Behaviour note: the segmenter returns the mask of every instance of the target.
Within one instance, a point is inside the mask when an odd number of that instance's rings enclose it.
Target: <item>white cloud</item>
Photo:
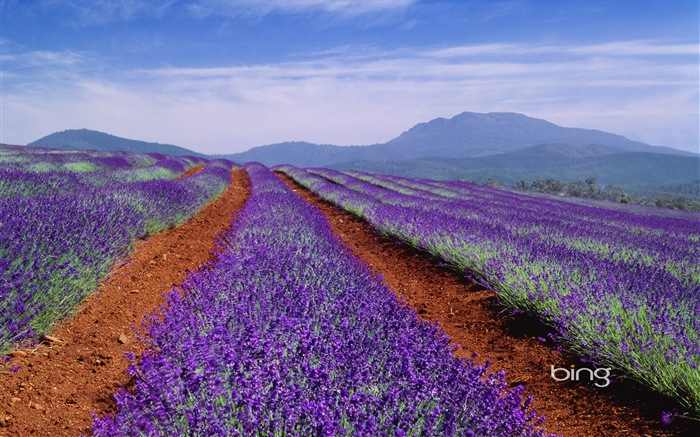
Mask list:
[[[210,15],[237,16],[263,16],[274,12],[288,14],[295,14],[307,12],[318,12],[348,17],[355,17],[367,14],[383,13],[404,10],[415,2],[415,0],[284,0],[238,0],[234,2],[222,0],[201,0],[189,5],[190,11],[199,18]]]
[[[674,56],[678,55],[691,56],[697,58],[700,48],[699,44],[691,44],[657,43],[653,41],[620,41],[600,44],[588,45],[577,47],[571,47],[565,50],[569,53],[583,55],[633,56]]]
[[[667,56],[689,56],[697,58],[700,48],[699,44],[687,44],[667,43],[652,41],[634,40],[636,41],[619,41],[596,44],[574,46],[568,45],[533,45],[498,43],[475,45],[459,46],[436,50],[430,53],[433,56],[443,58],[457,58],[489,55],[494,56],[522,56],[545,55],[572,56],[603,56],[622,57]]]
[[[132,138],[176,144],[209,153],[235,152],[266,143],[295,140],[346,145],[379,143],[391,139],[413,125],[439,116],[450,117],[464,111],[512,111],[550,120],[561,125],[607,130],[654,144],[698,150],[698,64],[691,59],[648,56],[650,52],[661,51],[665,44],[649,41],[647,50],[639,41],[624,45],[643,55],[626,58],[606,54],[610,45],[594,50],[585,47],[559,47],[569,56],[521,57],[520,53],[543,53],[551,50],[538,45],[512,44],[448,48],[441,51],[355,52],[345,49],[291,62],[214,68],[167,68],[110,73],[102,73],[100,60],[72,53],[13,53],[6,73],[16,78],[7,81],[3,95],[2,142],[26,143],[57,130],[84,127]],[[496,52],[498,56],[475,56],[487,52]]]

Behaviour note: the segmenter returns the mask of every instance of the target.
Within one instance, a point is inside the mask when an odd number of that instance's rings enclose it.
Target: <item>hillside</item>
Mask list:
[[[197,156],[204,157],[204,155],[185,148],[173,145],[156,143],[127,139],[104,133],[97,131],[85,129],[71,129],[51,134],[28,144],[28,146],[61,149],[84,150],[111,151],[124,151],[136,153],[158,153],[177,156]]]
[[[356,388],[399,387],[384,397],[402,396],[383,416],[398,417],[376,435],[393,435],[396,423],[412,421],[416,410],[431,415],[435,404],[421,410],[424,401],[465,386],[470,391],[440,402],[452,411],[438,420],[461,418],[468,393],[478,393],[470,419],[429,435],[466,434],[475,420],[504,419],[509,410],[499,413],[501,399],[517,420],[536,416],[523,413],[523,381],[537,411],[548,414],[551,432],[605,436],[607,430],[627,429],[633,435],[678,436],[686,429],[682,424],[660,428],[659,415],[685,405],[699,412],[697,391],[689,392],[681,383],[694,376],[693,369],[673,366],[685,350],[698,342],[699,327],[692,303],[698,214],[609,203],[570,201],[469,184],[445,184],[416,180],[408,184],[380,175],[364,175],[363,180],[341,177],[331,170],[311,172],[288,166],[277,174],[254,162],[241,167],[214,159],[201,168],[188,157],[156,156],[154,166],[137,157],[104,161],[114,153],[64,151],[30,147],[4,147],[1,158],[0,227],[5,258],[0,260],[0,284],[10,284],[12,293],[0,294],[3,311],[0,323],[0,392],[5,406],[0,425],[7,435],[125,435],[135,428],[132,417],[150,425],[152,411],[205,411],[215,393],[217,406],[245,412],[257,408],[248,428],[261,435],[270,429],[268,418],[287,424],[291,409],[280,408],[279,399],[292,399],[294,412],[320,404],[318,387],[334,383],[336,388],[324,392],[322,416],[335,415],[327,434],[335,434],[345,411],[364,412],[363,424],[377,418],[376,395],[367,402],[343,395]],[[573,360],[563,345],[589,345],[602,334],[616,346],[631,338],[628,330],[607,327],[608,320],[647,320],[634,297],[655,294],[670,316],[654,330],[636,330],[635,344],[659,345],[646,354],[633,355],[622,345],[605,356],[623,379],[597,375],[599,391],[591,387],[594,378],[564,385],[542,369],[554,362],[565,370]],[[553,335],[537,340],[545,331],[537,318],[573,295],[581,298],[567,310],[578,317],[553,319],[552,327],[583,319],[571,340]],[[216,429],[203,421],[157,421],[160,435],[219,435],[231,426],[215,411]],[[552,155],[585,157],[610,152],[557,145],[540,147]],[[679,390],[646,377],[676,370]],[[427,367],[438,377],[417,384],[408,370]],[[317,434],[319,427],[302,429],[312,411],[283,433]],[[237,395],[272,390],[264,411],[248,396]],[[313,372],[320,360],[324,369],[350,369],[330,381],[327,372]],[[634,393],[635,405],[619,404],[612,393]],[[501,377],[483,379],[485,357]],[[68,164],[77,162],[101,170],[76,173]],[[220,391],[222,378],[249,384]],[[631,387],[627,371],[644,370]],[[244,367],[230,365],[237,356],[247,360]],[[318,197],[292,180],[317,188]],[[511,277],[508,286],[486,288]],[[581,355],[595,358],[595,345]],[[37,302],[30,314],[22,302]],[[181,289],[196,299],[179,299]],[[184,176],[173,179],[165,166]],[[541,265],[550,266],[549,275],[541,275]],[[684,332],[673,331],[675,326],[691,326]],[[446,319],[445,328],[429,324]],[[116,396],[120,405],[103,402]],[[448,343],[470,347],[446,349]],[[585,268],[588,275],[569,274]],[[469,281],[479,271],[479,283]],[[367,369],[360,378],[354,369]]]
[[[507,153],[483,157],[455,158],[434,157],[376,162],[367,161],[342,163],[330,167],[337,169],[355,169],[372,172],[393,174],[402,176],[441,179],[470,179],[482,182],[491,177],[507,184],[513,184],[521,179],[531,181],[537,177],[558,179],[565,182],[584,179],[590,175],[596,175],[600,184],[610,183],[632,189],[644,186],[681,185],[697,179],[700,169],[700,157],[641,152],[625,152],[603,147],[579,147],[567,145],[539,145]]]
[[[566,144],[574,146],[588,146],[593,145],[610,147],[626,151],[661,153],[678,153],[673,149],[653,146],[630,140],[622,136],[597,130],[562,127],[542,119],[538,119],[515,113],[477,113],[465,112],[450,119],[438,118],[426,123],[420,123],[382,146],[396,153],[419,156],[419,144],[431,144],[432,156],[461,157],[483,156],[512,151],[540,144]]]
[[[537,177],[558,179],[564,181],[582,180],[591,175],[597,176],[599,183],[620,185],[632,191],[641,190],[666,192],[671,187],[690,183],[700,175],[700,155],[665,147],[653,146],[628,139],[622,136],[597,130],[561,127],[547,121],[515,113],[479,113],[465,112],[449,119],[441,118],[418,124],[386,143],[362,146],[323,145],[304,142],[286,142],[261,146],[236,154],[205,156],[181,147],[126,139],[104,133],[83,129],[58,132],[35,141],[28,145],[68,149],[121,150],[141,153],[154,152],[172,155],[188,155],[226,158],[238,163],[259,162],[266,165],[289,164],[299,167],[330,167],[340,169],[355,169],[413,177],[425,177],[437,179],[471,179],[483,182],[490,177],[511,185],[521,179],[532,181]]]
[[[257,161],[267,165],[273,165],[285,163],[301,167],[336,165],[349,162],[395,161],[420,158],[439,157],[451,158],[482,157],[510,152],[542,144],[557,144],[590,148],[586,153],[607,154],[628,151],[693,156],[690,153],[666,147],[653,146],[630,140],[622,136],[597,130],[561,127],[547,121],[513,113],[491,113],[485,114],[465,112],[450,119],[438,118],[426,123],[420,123],[386,143],[366,146],[345,147],[330,145],[320,145],[298,142],[274,144],[256,147],[245,152],[225,156],[237,162]]]
[[[322,167],[332,163],[337,163],[367,159],[366,150],[372,146],[348,146],[322,145],[305,142],[285,142],[255,147],[245,152],[214,156],[229,159],[235,162],[259,162],[268,166],[284,163],[300,167]]]

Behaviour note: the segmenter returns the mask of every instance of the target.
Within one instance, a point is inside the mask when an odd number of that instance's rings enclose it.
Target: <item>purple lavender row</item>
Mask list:
[[[631,264],[642,263],[649,267],[660,266],[690,288],[700,285],[700,265],[695,261],[700,258],[700,246],[694,243],[700,236],[699,214],[684,218],[655,216],[648,220],[635,214],[626,214],[622,211],[610,211],[600,208],[584,208],[578,205],[570,205],[557,200],[536,198],[489,187],[475,186],[467,202],[463,197],[455,198],[445,197],[445,188],[438,195],[430,190],[430,186],[446,186],[445,182],[412,180],[393,176],[364,174],[356,171],[345,174],[326,169],[309,169],[308,171],[357,191],[365,193],[388,204],[410,206],[424,210],[435,209],[442,215],[448,215],[456,220],[463,218],[477,217],[495,227],[507,229],[517,238],[525,236],[530,239],[543,239],[556,242],[567,249],[595,255],[601,253],[607,258]],[[465,192],[468,185],[459,183]],[[349,174],[361,177],[359,181]]]
[[[377,175],[356,171],[347,171],[348,175],[397,191],[401,188],[412,188],[419,192],[436,194],[455,200],[490,199],[490,203],[513,209],[513,201],[521,207],[534,211],[541,211],[545,208],[554,212],[561,212],[558,217],[565,219],[572,216],[582,215],[584,219],[594,213],[606,214],[607,225],[619,225],[620,230],[632,226],[648,226],[654,228],[664,228],[687,233],[697,231],[698,213],[657,208],[648,206],[620,204],[589,199],[555,197],[534,193],[525,194],[521,192],[457,181],[441,181],[413,179],[389,175]]]
[[[522,399],[522,386],[508,391],[503,372],[487,375],[488,369],[452,356],[448,337],[432,324],[420,322],[413,311],[406,307],[333,235],[322,213],[291,192],[276,176],[260,164],[247,164],[253,194],[235,221],[235,227],[224,239],[227,248],[210,267],[190,276],[180,291],[171,292],[162,320],[152,319],[148,339],[150,349],[130,371],[136,382],[132,394],[123,390],[116,396],[119,412],[114,416],[95,420],[93,430],[95,436],[189,435],[386,436],[426,435],[445,436],[542,436],[541,421],[529,408],[530,400]]]
[[[700,263],[695,262],[700,258],[700,245],[694,244],[700,236],[700,214],[684,212],[677,214],[669,209],[666,216],[661,215],[658,208],[631,205],[625,209],[607,209],[608,203],[599,202],[595,207],[566,203],[558,199],[535,197],[500,189],[459,182],[447,182],[424,180],[417,180],[385,175],[372,175],[356,171],[348,173],[370,183],[416,197],[433,200],[437,194],[444,200],[450,199],[449,213],[456,216],[462,214],[477,215],[499,226],[509,228],[519,235],[529,233],[530,238],[555,239],[562,244],[579,251],[605,252],[606,256],[634,264],[640,262],[648,265],[665,266],[669,273],[673,274],[690,287],[700,285]],[[546,232],[530,232],[531,229],[541,229]],[[645,211],[655,213],[643,215]]]
[[[172,158],[157,154],[140,154],[116,151],[91,151],[65,150],[19,146],[5,146],[0,148],[0,166],[5,167],[15,165],[19,165],[21,169],[37,172],[57,171],[66,172],[108,170],[114,171],[145,167]],[[200,160],[202,158],[190,157],[177,157],[173,159]]]
[[[72,192],[79,189],[89,189],[99,186],[145,180],[173,179],[195,164],[203,164],[205,160],[195,157],[163,157],[157,160],[158,154],[136,154],[125,152],[87,152],[63,151],[22,147],[0,149],[0,197],[29,196],[45,194],[50,190],[58,192]]]
[[[529,198],[538,198],[550,204],[559,204],[563,201],[572,205],[575,210],[576,206],[588,207],[599,208],[609,211],[619,211],[626,215],[633,214],[643,219],[657,217],[672,217],[684,219],[692,219],[698,215],[694,212],[666,209],[640,205],[625,204],[599,200],[562,196],[555,196],[538,193],[525,193],[505,188],[497,188],[475,184],[470,182],[454,181],[440,181],[424,179],[414,179],[395,176],[388,176],[389,178],[407,186],[417,186],[422,188],[428,185],[436,189],[449,191],[464,196],[473,196],[474,192],[489,193],[498,193],[498,197],[509,196],[519,198],[524,195]],[[357,176],[370,174],[349,170],[349,174]]]
[[[323,171],[331,180],[284,165],[282,170],[320,196],[366,219],[379,231],[436,255],[493,289],[507,306],[534,313],[557,329],[559,341],[581,356],[593,359],[600,366],[612,367],[618,375],[632,377],[660,392],[673,397],[696,414],[700,413],[700,278],[698,272],[700,221],[669,217],[631,217],[618,210],[608,214],[606,210],[573,205],[567,217],[568,202],[551,204],[512,193],[501,194],[496,189],[475,186],[471,200],[437,201],[393,191],[350,176]],[[413,181],[413,189],[419,189],[424,183]],[[533,202],[539,213],[532,213]]]
[[[67,315],[96,288],[99,281],[109,270],[115,261],[127,254],[134,241],[151,233],[177,225],[193,215],[210,200],[219,195],[230,182],[231,163],[227,161],[210,161],[198,175],[180,180],[156,180],[125,182],[118,177],[116,182],[102,171],[89,172],[75,180],[73,172],[61,170],[38,173],[33,180],[25,170],[26,178],[11,179],[16,173],[2,171],[4,156],[0,155],[0,185],[14,187],[14,195],[0,198],[0,353],[19,343],[49,331],[54,323]],[[57,186],[44,184],[43,194],[33,191],[31,196],[20,196],[22,185],[43,179]],[[46,153],[44,157],[47,167],[65,158],[59,153]],[[40,159],[28,153],[27,159],[41,163]],[[89,163],[89,156],[82,156],[80,161]],[[183,167],[190,164],[185,160],[179,164]],[[173,169],[174,164],[163,162]],[[88,173],[93,175],[92,185]]]

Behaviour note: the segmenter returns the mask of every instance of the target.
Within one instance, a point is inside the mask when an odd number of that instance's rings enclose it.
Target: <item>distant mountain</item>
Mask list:
[[[301,167],[329,167],[341,169],[355,169],[408,176],[441,179],[474,179],[482,182],[488,178],[498,179],[506,183],[552,177],[566,182],[596,175],[600,184],[612,183],[630,188],[644,186],[649,190],[664,186],[687,190],[686,185],[700,178],[700,155],[665,147],[652,146],[603,131],[561,127],[547,121],[513,113],[491,113],[485,114],[465,112],[450,119],[441,118],[418,124],[387,143],[364,146],[348,146],[322,145],[303,142],[288,142],[255,147],[245,152],[228,155],[205,156],[181,147],[126,139],[88,129],[70,130],[55,133],[29,144],[33,146],[74,149],[119,150],[142,153],[153,152],[174,155],[186,155],[227,158],[239,163],[257,161],[269,166],[285,163]]]
[[[589,151],[580,153],[618,153],[626,151],[658,153],[691,156],[691,153],[665,147],[653,146],[628,139],[622,136],[597,130],[561,127],[547,121],[515,113],[490,113],[486,114],[465,112],[450,119],[438,118],[426,123],[419,124],[386,143],[367,146],[346,147],[295,142],[260,146],[245,152],[225,156],[237,162],[257,161],[267,165],[286,163],[302,167],[337,165],[346,162],[393,161],[433,157],[453,158],[482,157],[510,152],[538,145],[553,144],[587,147]]]
[[[640,142],[630,140],[622,136],[597,130],[562,127],[542,119],[538,119],[515,113],[477,113],[465,112],[450,119],[438,118],[426,123],[420,123],[383,146],[397,153],[426,156],[418,150],[420,145],[430,145],[432,156],[457,157],[484,156],[512,151],[541,144],[565,144],[575,146],[605,146],[627,151],[662,153],[684,153],[671,148],[651,146]]]
[[[127,139],[96,131],[85,129],[74,129],[54,133],[28,144],[27,146],[52,148],[57,149],[86,150],[113,151],[124,151],[136,153],[158,153],[177,156],[195,156],[204,157],[206,156],[179,146]]]
[[[258,162],[270,166],[283,163],[301,167],[322,167],[332,163],[337,163],[358,160],[364,160],[368,155],[363,152],[371,146],[347,146],[321,145],[305,142],[285,142],[255,147],[245,152],[214,156],[225,158],[239,163],[250,162]]]
[[[441,179],[469,179],[483,182],[489,178],[497,179],[507,184],[513,184],[521,179],[531,182],[537,177],[544,178],[554,178],[566,182],[582,180],[591,175],[597,176],[598,183],[603,185],[610,183],[634,190],[645,186],[682,185],[697,179],[700,174],[700,155],[688,156],[642,152],[629,152],[603,146],[576,146],[557,144],[555,145],[538,145],[511,152],[482,157],[456,158],[432,157],[378,162],[372,161],[343,163],[329,166],[338,169],[354,169],[372,172],[396,174],[402,176]]]

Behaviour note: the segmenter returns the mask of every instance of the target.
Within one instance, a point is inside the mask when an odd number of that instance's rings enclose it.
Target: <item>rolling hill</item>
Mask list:
[[[591,175],[596,175],[599,183],[619,185],[629,189],[644,186],[654,186],[683,184],[698,178],[700,170],[700,157],[643,152],[622,151],[601,146],[592,146],[586,147],[557,144],[555,145],[538,145],[502,154],[480,157],[458,158],[431,157],[408,160],[350,162],[331,165],[334,169],[355,169],[371,172],[396,174],[401,176],[440,179],[469,179],[482,182],[490,178],[495,179],[507,184],[513,184],[520,180],[533,181],[536,177],[558,179],[565,182],[584,179]]]
[[[396,161],[433,157],[456,158],[481,157],[506,153],[542,144],[560,144],[583,147],[595,146],[590,149],[604,154],[625,152],[645,152],[693,156],[689,153],[666,147],[653,146],[630,140],[622,136],[596,130],[561,127],[547,121],[515,113],[491,113],[485,114],[465,112],[450,119],[438,118],[426,123],[419,124],[386,143],[366,146],[345,147],[330,145],[321,145],[299,142],[274,144],[256,147],[244,152],[225,156],[235,161],[257,161],[267,165],[286,163],[301,167],[318,166],[328,166],[351,162]]]
[[[529,182],[537,177],[558,179],[565,182],[584,179],[594,174],[600,183],[620,185],[631,191],[641,189],[654,190],[672,186],[682,187],[700,178],[700,155],[665,147],[653,146],[599,130],[562,127],[547,121],[515,113],[480,113],[464,112],[449,119],[441,118],[418,124],[386,143],[362,146],[323,145],[304,142],[286,142],[255,147],[245,152],[226,155],[205,156],[178,146],[132,140],[85,129],[58,132],[35,141],[28,145],[55,148],[104,150],[120,150],[143,153],[152,152],[174,155],[188,155],[225,158],[241,163],[255,161],[268,165],[291,164],[300,167],[328,167],[340,169],[354,169],[413,177],[441,179],[470,179],[482,182],[491,177],[509,185],[523,179]]]
[[[123,138],[93,130],[83,129],[73,129],[54,133],[28,144],[28,146],[60,149],[83,150],[116,151],[124,151],[138,153],[158,153],[177,156],[197,156],[204,157],[204,155],[185,148],[173,145],[147,142]]]

